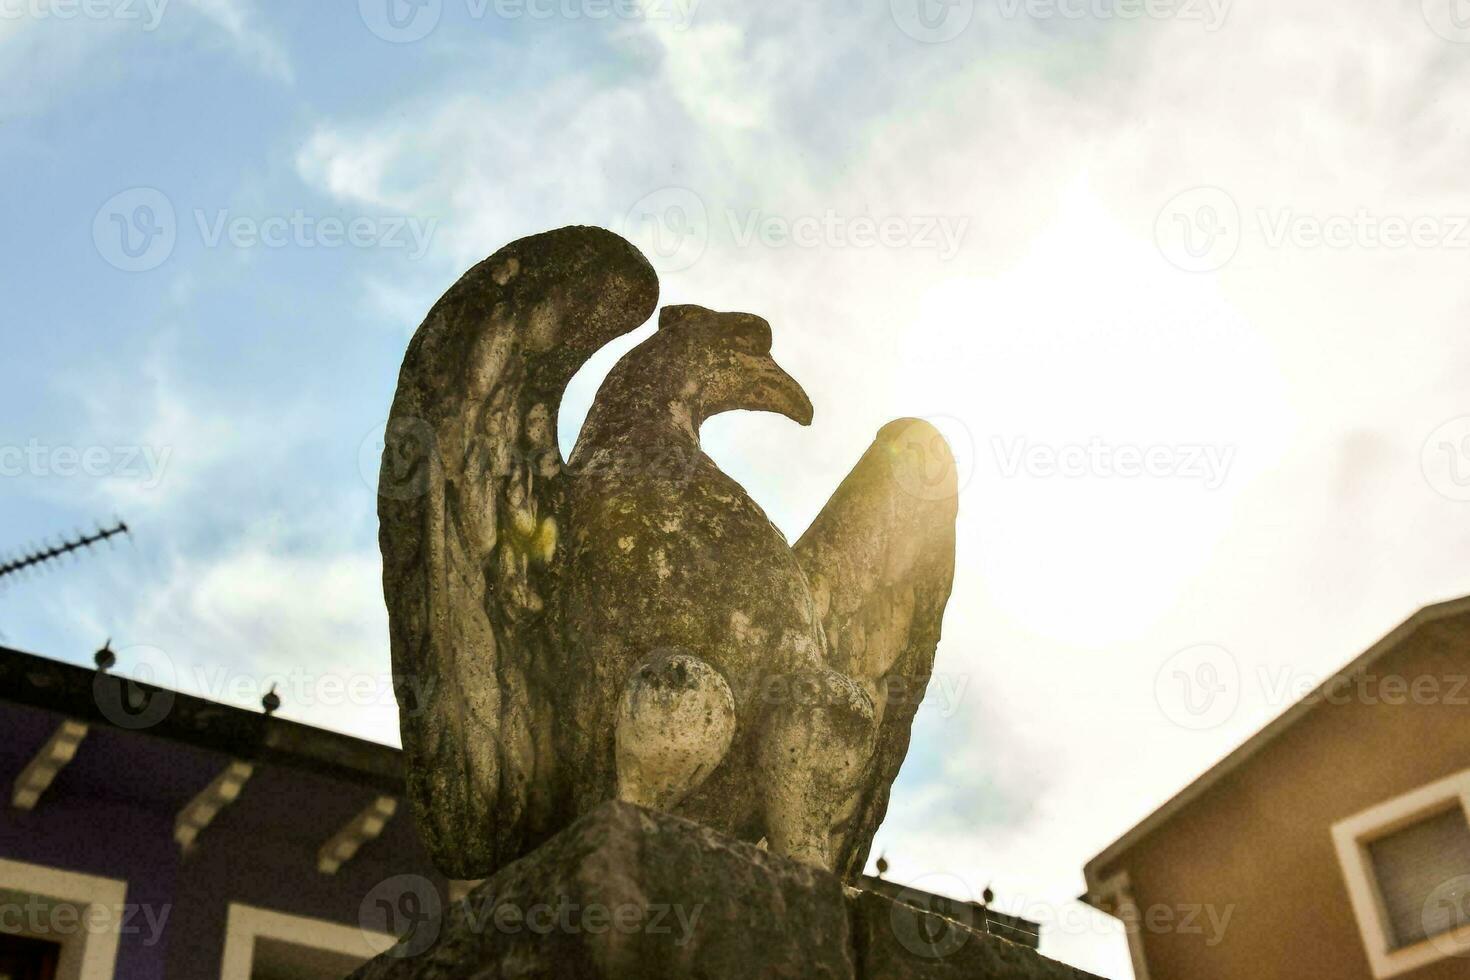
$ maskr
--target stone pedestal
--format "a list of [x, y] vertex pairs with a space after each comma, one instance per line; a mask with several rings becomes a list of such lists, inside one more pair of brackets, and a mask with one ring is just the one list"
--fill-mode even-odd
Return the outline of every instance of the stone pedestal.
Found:
[[350, 980], [452, 980], [456, 978], [586, 978], [592, 980], [735, 980], [739, 978], [984, 978], [988, 980], [1085, 980], [1089, 975], [1040, 956], [1032, 950], [876, 894], [847, 888], [833, 875], [724, 836], [681, 818], [610, 802], [581, 819], [528, 856], [508, 866], [355, 973]]

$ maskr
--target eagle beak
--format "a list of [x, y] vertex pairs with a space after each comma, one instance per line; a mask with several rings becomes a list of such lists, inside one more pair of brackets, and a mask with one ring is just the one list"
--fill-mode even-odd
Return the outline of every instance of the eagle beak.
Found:
[[803, 426], [810, 425], [813, 417], [813, 407], [809, 398], [800, 385], [769, 356], [742, 353], [736, 356], [740, 362], [739, 373], [744, 382], [740, 408], [758, 411], [768, 411], [783, 415]]

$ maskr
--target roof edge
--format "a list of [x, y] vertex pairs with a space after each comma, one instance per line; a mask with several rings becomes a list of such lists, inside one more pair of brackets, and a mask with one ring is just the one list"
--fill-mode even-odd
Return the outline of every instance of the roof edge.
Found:
[[[403, 795], [405, 782], [401, 750], [334, 731], [274, 717], [258, 712], [3, 646], [0, 650], [0, 701], [49, 711], [92, 724], [151, 737], [164, 738], [247, 760], [285, 765]], [[160, 718], [143, 723], [121, 704], [134, 701], [139, 693], [143, 704], [152, 706], [160, 696], [166, 707]], [[112, 703], [113, 711], [103, 707], [103, 698]]]
[[1427, 624], [1470, 612], [1470, 594], [1423, 606], [1348, 664], [1337, 671], [1203, 773], [1084, 865], [1084, 877], [1088, 889], [1082, 899], [1097, 909], [1096, 894], [1101, 885], [1097, 872], [1119, 859], [1136, 844], [1161, 826], [1220, 781], [1255, 756], [1325, 699], [1320, 696], [1331, 687], [1366, 670]]

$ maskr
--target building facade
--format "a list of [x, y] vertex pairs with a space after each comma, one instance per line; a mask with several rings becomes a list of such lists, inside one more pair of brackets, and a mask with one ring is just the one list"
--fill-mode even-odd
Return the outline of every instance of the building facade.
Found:
[[1470, 597], [1425, 608], [1306, 697], [1086, 865], [1087, 902], [1123, 920], [1138, 980], [1228, 980], [1309, 976], [1337, 980], [1462, 980], [1470, 976]]
[[[416, 956], [431, 944], [438, 915], [474, 883], [448, 881], [433, 868], [404, 802], [403, 755], [397, 749], [9, 649], [0, 650], [0, 776], [9, 786], [0, 806], [0, 980], [336, 980], [410, 932], [399, 953]], [[1037, 924], [985, 907], [870, 878], [862, 886], [1033, 949], [1040, 942]], [[946, 935], [914, 935], [913, 941], [945, 948]]]
[[0, 808], [0, 975], [20, 980], [200, 980], [334, 980], [393, 943], [396, 934], [450, 897], [451, 885], [432, 868], [404, 804], [400, 754], [395, 749], [0, 647], [0, 769], [9, 788]]

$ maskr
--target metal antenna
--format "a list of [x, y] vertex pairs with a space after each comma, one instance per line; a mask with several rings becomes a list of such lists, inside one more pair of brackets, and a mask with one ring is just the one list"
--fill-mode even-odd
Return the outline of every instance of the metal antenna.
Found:
[[118, 535], [126, 535], [130, 533], [127, 525], [121, 520], [116, 520], [113, 526], [106, 528], [99, 527], [96, 533], [90, 535], [80, 534], [53, 546], [30, 551], [18, 559], [0, 562], [0, 580], [31, 567], [42, 565], [78, 550], [90, 549], [94, 545]]

